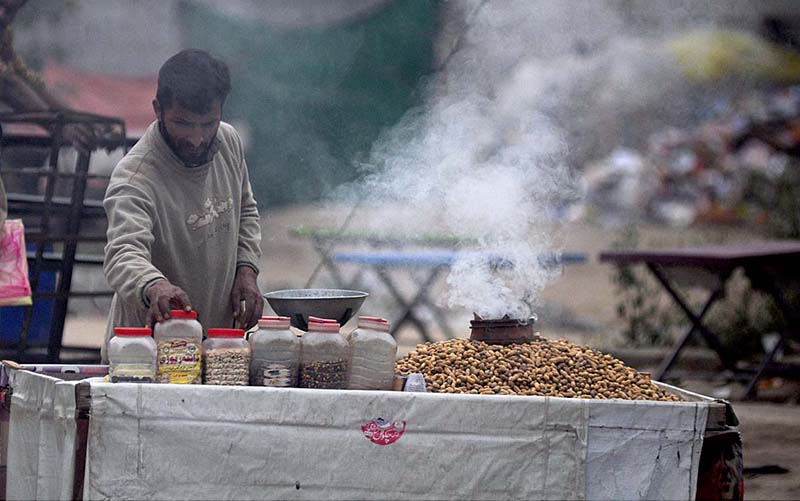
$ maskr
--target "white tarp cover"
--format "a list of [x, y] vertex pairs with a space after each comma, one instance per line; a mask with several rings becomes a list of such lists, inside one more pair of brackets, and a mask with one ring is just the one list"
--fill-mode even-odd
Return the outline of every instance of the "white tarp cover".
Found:
[[66, 382], [49, 376], [21, 370], [8, 370], [9, 384], [12, 389], [8, 443], [8, 460], [6, 494], [8, 500], [60, 499], [71, 500], [73, 493], [74, 455], [76, 442], [75, 401], [75, 382]]
[[[494, 396], [165, 385], [91, 383], [91, 413], [84, 494], [87, 499], [366, 499], [693, 499], [708, 403], [629, 402], [510, 396]], [[378, 445], [366, 436], [371, 421], [380, 419], [393, 443]], [[371, 435], [378, 443], [381, 433]]]
[[708, 402], [674, 404], [665, 402], [591, 400], [589, 404], [590, 412], [586, 474], [587, 480], [586, 499], [608, 500], [643, 499], [694, 499], [703, 437], [708, 414]]

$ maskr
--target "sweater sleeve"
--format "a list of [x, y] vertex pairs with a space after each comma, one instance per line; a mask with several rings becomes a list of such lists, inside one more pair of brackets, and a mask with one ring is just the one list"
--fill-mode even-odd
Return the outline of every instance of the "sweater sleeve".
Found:
[[[240, 159], [243, 171], [241, 197], [241, 206], [237, 252], [236, 266], [249, 266], [258, 272], [261, 253], [260, 243], [261, 239], [260, 218], [257, 203], [252, 192], [246, 162], [242, 153]], [[239, 143], [241, 153], [241, 143]]]
[[146, 287], [154, 281], [165, 277], [151, 262], [151, 248], [154, 241], [153, 231], [154, 211], [152, 199], [143, 189], [127, 182], [117, 182], [109, 185], [104, 201], [104, 207], [108, 218], [107, 241], [105, 248], [104, 271], [108, 283], [126, 303], [140, 305], [143, 309], [148, 307], [144, 292]]

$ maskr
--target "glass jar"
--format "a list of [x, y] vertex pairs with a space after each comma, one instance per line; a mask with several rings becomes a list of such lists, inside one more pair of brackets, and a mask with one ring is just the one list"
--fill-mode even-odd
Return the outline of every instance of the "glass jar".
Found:
[[244, 336], [244, 330], [231, 328], [209, 328], [208, 337], [203, 343], [204, 384], [211, 385], [248, 385], [251, 354], [250, 346]]
[[390, 333], [390, 326], [387, 320], [377, 317], [359, 316], [357, 327], [347, 337], [351, 352], [350, 363], [350, 372], [348, 388], [352, 389], [373, 390], [392, 390], [397, 349], [397, 343]]
[[339, 331], [339, 324], [334, 320], [309, 317], [308, 331], [301, 339], [301, 356], [299, 376], [299, 387], [306, 388], [342, 389], [347, 388], [347, 380], [349, 352], [349, 346], [346, 340]]
[[156, 364], [157, 346], [151, 335], [151, 328], [123, 327], [115, 327], [114, 332], [115, 336], [110, 339], [108, 344], [109, 374], [112, 382], [124, 382], [147, 383], [155, 381], [156, 373]]
[[425, 379], [423, 373], [412, 373], [408, 375], [403, 391], [410, 392], [427, 392]]
[[250, 384], [256, 386], [289, 387], [296, 387], [298, 383], [298, 376], [301, 348], [301, 341], [290, 329], [290, 317], [262, 317], [258, 323], [258, 330], [250, 334], [249, 341], [252, 357], [250, 367]]
[[201, 352], [203, 337], [202, 327], [197, 319], [197, 311], [171, 310], [169, 319], [156, 323], [154, 331], [154, 336], [158, 351], [157, 368], [157, 381], [161, 383], [200, 384], [202, 379], [202, 357]]

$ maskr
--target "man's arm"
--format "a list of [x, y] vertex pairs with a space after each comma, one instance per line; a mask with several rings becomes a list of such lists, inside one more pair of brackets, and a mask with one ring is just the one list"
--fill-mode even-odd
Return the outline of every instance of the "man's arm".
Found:
[[104, 271], [107, 281], [125, 303], [138, 305], [143, 308], [147, 308], [151, 305], [145, 294], [146, 287], [159, 280], [165, 280], [164, 276], [151, 262], [151, 247], [154, 241], [153, 232], [154, 210], [151, 198], [145, 191], [125, 181], [112, 182], [103, 201], [108, 221], [107, 242], [105, 248]]
[[24, 79], [12, 72], [7, 72], [2, 77], [2, 88], [3, 102], [16, 111], [47, 111], [51, 109], [50, 104], [41, 97], [38, 90]]
[[[241, 167], [243, 172], [240, 218], [236, 262], [237, 269], [233, 288], [231, 294], [231, 303], [233, 314], [241, 328], [248, 328], [256, 324], [263, 312], [263, 299], [257, 284], [257, 279], [261, 254], [260, 244], [261, 240], [260, 220], [257, 204], [252, 192], [246, 162], [244, 158], [241, 142], [239, 142]], [[240, 308], [244, 302], [244, 309]]]
[[104, 205], [108, 220], [107, 243], [105, 249], [104, 272], [109, 283], [125, 302], [136, 304], [148, 309], [146, 322], [148, 326], [169, 318], [169, 311], [174, 308], [190, 311], [192, 307], [188, 296], [181, 288], [171, 284], [151, 262], [151, 247], [154, 240], [152, 232], [154, 216], [152, 201], [144, 191], [126, 182], [111, 183], [104, 201]]
[[246, 163], [242, 189], [241, 210], [240, 214], [238, 244], [237, 249], [237, 267], [243, 266], [249, 266], [258, 274], [261, 255], [261, 239], [260, 218], [256, 201], [253, 195], [249, 180], [247, 173]]
[[[9, 71], [2, 75], [0, 82], [3, 99], [7, 105], [17, 112], [55, 111], [68, 109], [63, 103], [49, 92], [42, 84], [36, 85], [16, 73]], [[97, 135], [110, 132], [100, 127], [96, 129], [86, 124], [68, 124], [63, 129], [63, 140], [67, 143], [72, 144], [79, 152], [87, 154], [97, 147]]]

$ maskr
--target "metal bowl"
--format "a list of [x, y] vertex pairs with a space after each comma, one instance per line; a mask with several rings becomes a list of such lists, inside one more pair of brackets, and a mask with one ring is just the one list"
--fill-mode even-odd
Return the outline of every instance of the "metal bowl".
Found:
[[308, 327], [308, 317], [312, 316], [337, 320], [341, 326], [357, 313], [369, 293], [351, 290], [329, 289], [290, 289], [270, 292], [262, 295], [276, 314], [289, 317], [293, 326], [306, 331]]

